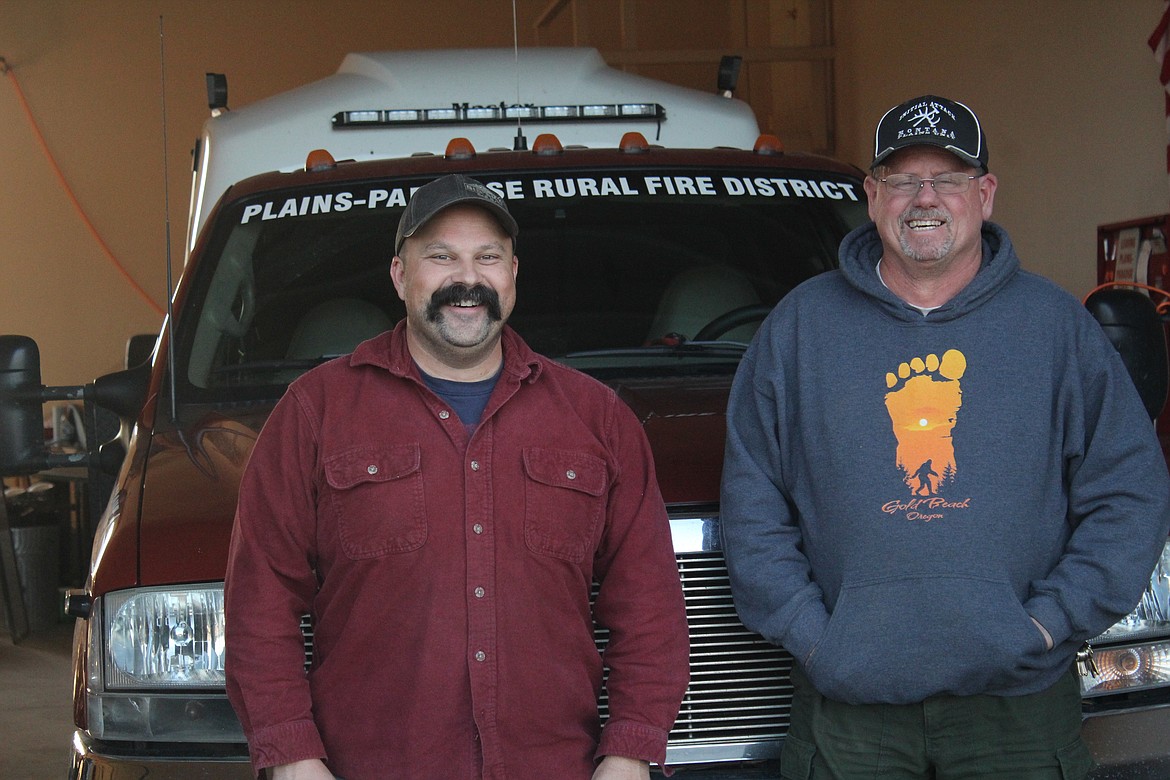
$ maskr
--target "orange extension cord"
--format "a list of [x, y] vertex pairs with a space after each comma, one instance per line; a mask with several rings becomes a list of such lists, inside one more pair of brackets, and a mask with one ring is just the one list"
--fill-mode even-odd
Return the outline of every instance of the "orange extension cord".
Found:
[[13, 70], [4, 59], [0, 57], [0, 73], [8, 77], [13, 86], [16, 95], [35, 138], [65, 194], [80, 218], [107, 258], [123, 278], [148, 305], [160, 315], [166, 314], [164, 309], [149, 296], [117, 259], [100, 235], [80, 204], [51, 153], [34, 117]]

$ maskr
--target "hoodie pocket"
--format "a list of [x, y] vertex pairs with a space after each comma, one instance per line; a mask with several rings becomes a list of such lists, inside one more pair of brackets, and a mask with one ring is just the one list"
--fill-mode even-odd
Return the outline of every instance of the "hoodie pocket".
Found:
[[392, 447], [357, 447], [337, 454], [325, 460], [324, 467], [329, 502], [337, 527], [341, 550], [351, 559], [365, 559], [415, 550], [423, 545], [427, 536], [420, 449], [417, 444]]
[[532, 552], [580, 564], [594, 547], [594, 540], [604, 509], [604, 497], [608, 484], [608, 474], [605, 461], [588, 453], [540, 448], [527, 448], [523, 454], [525, 476], [525, 542]]
[[805, 664], [812, 683], [825, 697], [850, 703], [902, 703], [919, 701], [938, 693], [969, 695], [1010, 689], [1044, 666], [1045, 642], [1008, 583], [986, 577], [942, 577], [884, 578], [853, 583], [843, 587], [823, 636]]

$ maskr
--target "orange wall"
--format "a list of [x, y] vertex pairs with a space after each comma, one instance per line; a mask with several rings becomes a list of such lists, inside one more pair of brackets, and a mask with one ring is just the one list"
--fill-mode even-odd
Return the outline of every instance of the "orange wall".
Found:
[[[175, 275], [179, 274], [190, 177], [190, 148], [206, 113], [204, 72], [228, 73], [231, 105], [238, 106], [330, 74], [349, 50], [512, 45], [510, 0], [332, 0], [204, 0], [198, 4], [173, 0], [3, 0], [0, 4], [0, 52], [16, 79], [0, 77], [0, 334], [28, 334], [40, 342], [45, 384], [80, 383], [120, 366], [126, 337], [159, 329], [166, 292], [166, 193]], [[1156, 66], [1145, 42], [1161, 14], [1161, 0], [726, 0], [588, 0], [574, 23], [571, 4], [540, 32], [545, 46], [580, 42], [606, 49], [680, 48], [734, 52], [737, 47], [790, 45], [787, 23], [760, 30], [759, 19], [783, 20], [813, 4], [830, 2], [837, 48], [831, 95], [837, 157], [865, 166], [873, 124], [887, 106], [931, 90], [970, 103], [985, 121], [993, 169], [1000, 177], [996, 218], [1012, 232], [1026, 266], [1081, 294], [1095, 282], [1095, 224], [1166, 212], [1165, 126]], [[146, 293], [145, 301], [119, 275], [82, 224], [45, 161], [15, 95], [19, 83], [47, 143], [102, 238]], [[694, 86], [714, 86], [714, 62], [643, 69]], [[536, 44], [535, 22], [554, 0], [516, 0], [520, 44]], [[159, 18], [165, 26], [168, 185], [164, 189]], [[786, 85], [770, 79], [770, 95], [750, 94], [752, 64], [741, 96], [782, 117], [769, 100], [784, 100]]]

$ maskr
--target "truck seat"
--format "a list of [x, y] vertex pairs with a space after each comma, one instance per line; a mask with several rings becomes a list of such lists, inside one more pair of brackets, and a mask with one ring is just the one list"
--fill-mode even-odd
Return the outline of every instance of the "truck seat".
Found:
[[[725, 265], [711, 265], [684, 270], [672, 278], [661, 298], [648, 335], [648, 342], [652, 343], [670, 334], [677, 334], [692, 340], [708, 324], [724, 314], [743, 307], [762, 304], [753, 284], [743, 272]], [[760, 322], [754, 321], [731, 329], [717, 337], [722, 340], [749, 342]]]
[[394, 323], [382, 309], [367, 300], [352, 298], [336, 298], [319, 303], [302, 316], [293, 333], [285, 357], [292, 359], [310, 359], [322, 357], [333, 357], [351, 353], [359, 343], [391, 329]]

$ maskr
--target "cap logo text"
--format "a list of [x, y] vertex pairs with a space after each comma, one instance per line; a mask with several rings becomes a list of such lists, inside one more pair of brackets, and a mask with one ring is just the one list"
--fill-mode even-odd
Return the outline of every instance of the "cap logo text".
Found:
[[488, 200], [501, 206], [503, 205], [501, 198], [494, 192], [479, 182], [472, 180], [466, 183], [466, 189], [480, 198]]
[[938, 108], [932, 104], [928, 107], [922, 107], [910, 118], [915, 127], [921, 126], [923, 122], [927, 122], [931, 127], [935, 127], [940, 120]]

